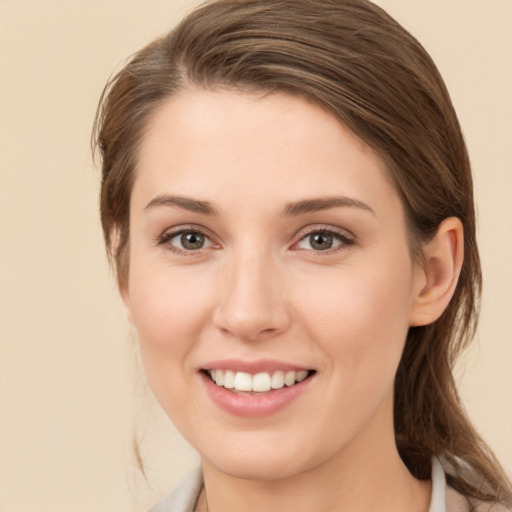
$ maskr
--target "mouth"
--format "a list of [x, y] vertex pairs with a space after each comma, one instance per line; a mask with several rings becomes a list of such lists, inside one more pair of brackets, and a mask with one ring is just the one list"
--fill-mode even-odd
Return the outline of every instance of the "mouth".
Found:
[[253, 395], [267, 393], [285, 388], [290, 388], [300, 383], [313, 376], [317, 372], [314, 370], [300, 370], [296, 371], [290, 370], [278, 370], [271, 372], [263, 372], [252, 374], [247, 372], [219, 369], [205, 369], [201, 371], [217, 386], [223, 388], [236, 394], [246, 394]]

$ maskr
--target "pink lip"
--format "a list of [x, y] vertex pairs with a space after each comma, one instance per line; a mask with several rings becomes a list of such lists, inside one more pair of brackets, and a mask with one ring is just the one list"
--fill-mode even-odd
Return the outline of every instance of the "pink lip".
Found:
[[252, 374], [255, 374], [263, 372], [274, 372], [279, 370], [286, 371], [292, 371], [311, 370], [312, 368], [301, 366], [269, 359], [247, 361], [236, 359], [223, 359], [221, 360], [212, 361], [203, 365], [201, 369], [206, 370], [211, 370], [218, 369], [244, 372]]
[[[314, 379], [314, 375], [292, 386], [270, 391], [265, 393], [243, 394], [236, 393], [223, 387], [216, 385], [205, 372], [200, 372], [199, 375], [210, 399], [221, 409], [230, 414], [241, 417], [250, 418], [255, 418], [268, 416], [276, 413], [283, 409], [300, 397], [303, 391], [307, 389]], [[228, 369], [221, 365], [215, 367]], [[257, 371], [261, 371], [260, 366]]]

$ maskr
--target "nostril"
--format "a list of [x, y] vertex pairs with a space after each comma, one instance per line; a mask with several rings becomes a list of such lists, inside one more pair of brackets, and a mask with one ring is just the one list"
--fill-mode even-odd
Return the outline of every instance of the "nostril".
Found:
[[[290, 315], [285, 304], [280, 300], [281, 293], [276, 292], [278, 285], [277, 279], [271, 280], [269, 275], [263, 276], [261, 272], [256, 272], [257, 278], [250, 269], [244, 267], [244, 272], [240, 271], [220, 287], [218, 303], [213, 316], [213, 323], [222, 333], [236, 338], [242, 341], [251, 342], [264, 338], [273, 336], [286, 330], [290, 324]], [[260, 265], [256, 262], [255, 267]]]

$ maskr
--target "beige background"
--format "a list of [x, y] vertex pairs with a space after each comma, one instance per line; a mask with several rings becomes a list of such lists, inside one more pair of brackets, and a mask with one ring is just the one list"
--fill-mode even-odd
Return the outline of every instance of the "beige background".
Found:
[[[87, 143], [97, 100], [109, 73], [128, 55], [173, 25], [193, 4], [187, 0], [0, 0], [0, 273], [0, 512], [140, 511], [155, 500], [196, 463], [196, 456], [180, 439], [147, 396], [136, 365], [135, 342], [127, 326], [104, 256], [97, 212], [98, 172], [93, 168]], [[436, 59], [452, 93], [466, 136], [474, 166], [479, 213], [479, 232], [485, 275], [484, 309], [478, 341], [467, 359], [461, 390], [472, 418], [512, 475], [512, 163], [512, 0], [382, 0], [378, 1], [418, 37]], [[142, 447], [148, 461], [149, 488], [135, 469], [131, 447], [133, 432], [145, 437]]]

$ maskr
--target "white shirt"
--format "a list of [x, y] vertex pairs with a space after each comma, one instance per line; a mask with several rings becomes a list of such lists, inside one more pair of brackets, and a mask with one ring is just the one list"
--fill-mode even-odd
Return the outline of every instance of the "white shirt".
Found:
[[[201, 470], [198, 468], [186, 477], [184, 481], [161, 501], [150, 509], [148, 512], [194, 512], [195, 504], [203, 486], [203, 479]], [[469, 512], [470, 508], [467, 499], [446, 485], [445, 473], [441, 464], [437, 458], [433, 458], [431, 478], [432, 482], [432, 489], [431, 500], [428, 512]], [[478, 506], [478, 511], [496, 511], [505, 510], [500, 507], [495, 508], [483, 503], [483, 507]]]

